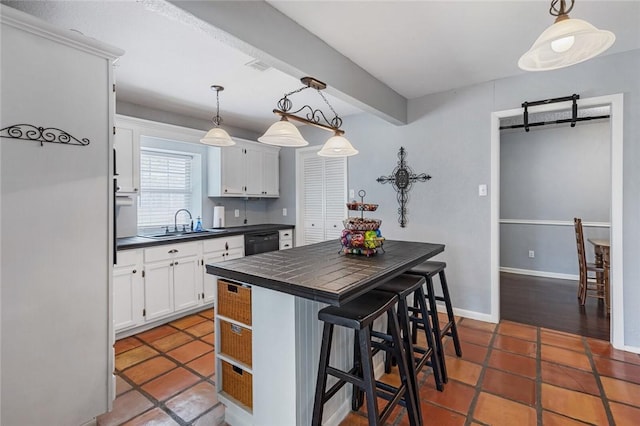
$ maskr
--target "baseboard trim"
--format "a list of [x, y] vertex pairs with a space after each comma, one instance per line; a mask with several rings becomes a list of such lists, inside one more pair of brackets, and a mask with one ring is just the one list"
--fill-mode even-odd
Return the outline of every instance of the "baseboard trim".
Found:
[[150, 321], [150, 322], [135, 326], [129, 329], [124, 329], [116, 333], [115, 340], [119, 340], [140, 333], [181, 318], [185, 316], [191, 315], [204, 310], [214, 307], [214, 303], [211, 302], [206, 304], [187, 310], [174, 313], [165, 317]]
[[[454, 315], [475, 320], [491, 323], [497, 323], [500, 321], [494, 321], [491, 315], [474, 311], [471, 311], [457, 308], [453, 307]], [[437, 311], [441, 313], [447, 313], [446, 306], [442, 303], [438, 302], [437, 307]]]
[[527, 275], [539, 277], [558, 279], [569, 280], [576, 281], [580, 279], [578, 275], [550, 272], [524, 269], [505, 267], [500, 267], [499, 270], [501, 272], [523, 275]]
[[351, 410], [351, 398], [343, 402], [339, 408], [339, 409], [334, 412], [329, 418], [325, 420], [324, 425], [329, 426], [339, 426], [341, 422], [345, 419]]
[[624, 351], [640, 354], [640, 347], [632, 346], [625, 345], [623, 348]]

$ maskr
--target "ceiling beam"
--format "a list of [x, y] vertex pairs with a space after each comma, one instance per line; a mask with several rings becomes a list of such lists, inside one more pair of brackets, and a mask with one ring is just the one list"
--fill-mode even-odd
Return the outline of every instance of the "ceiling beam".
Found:
[[407, 123], [407, 99], [396, 92], [320, 39], [264, 1], [197, 1], [167, 0], [173, 5], [214, 28], [208, 31], [215, 37], [285, 73], [298, 78], [310, 76], [328, 83], [326, 92], [365, 111], [375, 115], [393, 124], [400, 125]]

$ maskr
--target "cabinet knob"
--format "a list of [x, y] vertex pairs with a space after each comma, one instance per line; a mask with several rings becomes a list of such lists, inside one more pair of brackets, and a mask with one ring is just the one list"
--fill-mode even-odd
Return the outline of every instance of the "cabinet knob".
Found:
[[134, 274], [138, 271], [134, 269], [132, 272]]
[[178, 261], [176, 261], [175, 260], [174, 265], [178, 265]]

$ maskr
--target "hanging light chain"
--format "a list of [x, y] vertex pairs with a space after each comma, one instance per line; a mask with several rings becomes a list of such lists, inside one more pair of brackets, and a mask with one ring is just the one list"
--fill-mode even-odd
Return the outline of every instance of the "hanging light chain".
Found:
[[326, 104], [327, 104], [334, 115], [333, 119], [331, 121], [331, 125], [336, 128], [340, 128], [342, 125], [342, 120], [323, 94], [320, 90], [317, 90], [318, 94], [320, 94], [320, 95]]
[[291, 99], [290, 101], [289, 96], [300, 92], [304, 90], [309, 88], [309, 86], [303, 86], [303, 87], [285, 94], [278, 102], [278, 107], [281, 111], [286, 112], [290, 111], [293, 105], [292, 104]]
[[[549, 13], [553, 16], [560, 17], [558, 16], [567, 15], [573, 9], [575, 1], [571, 0], [571, 4], [569, 8], [567, 10], [566, 7], [566, 2], [565, 0], [552, 0], [550, 10], [549, 8]], [[558, 9], [557, 4], [560, 1], [560, 6]]]

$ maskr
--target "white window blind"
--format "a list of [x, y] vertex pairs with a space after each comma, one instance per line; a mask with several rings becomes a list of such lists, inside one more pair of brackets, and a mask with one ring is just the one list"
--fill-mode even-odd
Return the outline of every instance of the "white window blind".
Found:
[[[193, 199], [192, 170], [193, 155], [166, 152], [142, 148], [140, 155], [140, 192], [138, 208], [138, 227], [153, 226], [162, 226], [174, 223], [174, 213], [181, 208], [192, 210]], [[188, 215], [179, 215], [179, 223], [186, 223], [183, 219]]]

